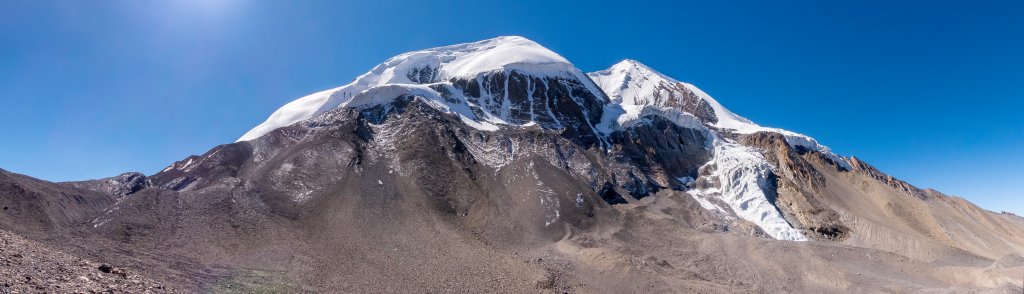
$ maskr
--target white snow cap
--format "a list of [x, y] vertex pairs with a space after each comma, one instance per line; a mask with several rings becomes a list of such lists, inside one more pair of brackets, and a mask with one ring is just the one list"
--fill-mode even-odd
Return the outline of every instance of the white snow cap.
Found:
[[264, 122], [243, 135], [238, 141], [252, 140], [278, 128], [311, 118], [319, 114], [339, 107], [346, 103], [354, 97], [372, 88], [387, 85], [412, 85], [433, 83], [457, 77], [471, 77], [488, 72], [513, 69], [538, 76], [571, 74], [586, 82], [586, 75], [577, 69], [563, 57], [531, 40], [517, 36], [506, 36], [476, 42], [446, 46], [404, 53], [391, 58], [355, 79], [352, 83], [340, 87], [319, 92], [300, 98], [285, 105], [276, 111]]
[[413, 56], [422, 56], [432, 59], [436, 57], [441, 64], [442, 76], [447, 77], [462, 77], [473, 76], [478, 73], [511, 68], [515, 68], [528, 71], [541, 69], [570, 70], [575, 67], [565, 58], [531, 40], [517, 36], [506, 36], [472, 43], [460, 44], [412, 52], [401, 55], [392, 59], [414, 59]]
[[614, 65], [608, 69], [588, 74], [608, 95], [612, 101], [625, 105], [647, 105], [664, 106], [668, 101], [652, 101], [656, 93], [663, 97], [673, 97], [673, 99], [681, 99], [682, 95], [678, 93], [671, 93], [672, 89], [661, 87], [666, 84], [680, 84], [708, 103], [714, 110], [718, 122], [713, 125], [716, 127], [737, 129], [752, 125], [756, 125], [749, 120], [730, 111], [715, 100], [692, 84], [680, 82], [657, 71], [635, 60], [627, 59]]

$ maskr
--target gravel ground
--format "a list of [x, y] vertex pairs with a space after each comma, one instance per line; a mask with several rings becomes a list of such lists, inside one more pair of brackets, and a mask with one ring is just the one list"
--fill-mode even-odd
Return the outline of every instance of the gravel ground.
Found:
[[159, 282], [132, 273], [111, 265], [75, 257], [5, 231], [0, 231], [0, 289], [0, 293], [179, 293]]

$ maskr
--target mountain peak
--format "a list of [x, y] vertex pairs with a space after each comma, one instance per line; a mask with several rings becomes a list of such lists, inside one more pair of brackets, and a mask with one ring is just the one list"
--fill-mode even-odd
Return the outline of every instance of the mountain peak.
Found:
[[404, 53], [390, 59], [381, 65], [385, 68], [393, 68], [400, 69], [405, 67], [422, 68], [426, 67], [433, 68], [436, 72], [436, 79], [442, 80], [457, 77], [467, 77], [476, 75], [481, 73], [505, 69], [516, 69], [529, 72], [544, 71], [570, 71], [575, 68], [568, 60], [556, 53], [531, 40], [520, 36], [502, 36], [494, 38], [475, 42], [458, 44], [438, 47]]
[[610, 69], [622, 68], [626, 67], [637, 66], [642, 66], [646, 67], [647, 66], [638, 61], [634, 59], [632, 59], [626, 58], [628, 59], [624, 59], [617, 63], [611, 66]]
[[653, 69], [653, 68], [639, 61], [632, 59], [625, 59], [604, 70], [592, 73], [591, 75], [605, 75], [618, 76], [623, 78], [628, 77], [642, 77], [655, 78], [669, 82], [676, 83], [678, 81]]
[[671, 79], [650, 67], [644, 64], [639, 61], [632, 59], [625, 59], [613, 65], [608, 69], [604, 70], [609, 72], [617, 71], [621, 72], [630, 71], [649, 73], [657, 74], [657, 75], [666, 79]]
[[622, 104], [633, 105], [660, 105], [670, 103], [680, 97], [665, 97], [651, 102], [649, 98], [660, 93], [668, 85], [689, 85], [677, 81], [636, 60], [630, 59], [625, 59], [604, 70], [589, 73], [590, 77], [609, 95], [612, 100]]

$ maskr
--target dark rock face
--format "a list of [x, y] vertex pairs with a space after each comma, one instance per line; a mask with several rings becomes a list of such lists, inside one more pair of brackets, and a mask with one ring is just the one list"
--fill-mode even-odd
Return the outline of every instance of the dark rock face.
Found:
[[[653, 97], [648, 98], [660, 103], [654, 105], [661, 105], [678, 109], [684, 112], [689, 113], [699, 118], [702, 122], [712, 124], [717, 123], [718, 120], [714, 110], [708, 102], [702, 99], [695, 93], [680, 83], [661, 82], [658, 86], [659, 91], [655, 91]], [[662, 93], [671, 93], [669, 97], [664, 97]]]
[[145, 188], [151, 187], [152, 183], [148, 177], [141, 173], [135, 172], [133, 173], [126, 173], [115, 177], [114, 181], [120, 184], [118, 189], [114, 191], [115, 194], [122, 195], [129, 195]]
[[[379, 139], [380, 125], [395, 125], [391, 120], [406, 113], [426, 117], [433, 121], [399, 122], [403, 124], [436, 125], [441, 129], [451, 129], [441, 135], [452, 138], [447, 146], [459, 154], [452, 158], [461, 158], [471, 165], [481, 165], [490, 168], [507, 164], [512, 160], [526, 156], [541, 156], [551, 165], [569, 172], [599, 194], [604, 195], [609, 183], [623, 194], [638, 199], [652, 194], [662, 189], [684, 189], [678, 178], [696, 175], [697, 170], [710, 156], [706, 135], [701, 131], [682, 128], [664, 119], [653, 117], [650, 123], [641, 124], [611, 135], [608, 140], [613, 146], [609, 149], [602, 149], [592, 145], [582, 145], [578, 142], [592, 141], [567, 138], [567, 134], [558, 129], [548, 129], [541, 127], [523, 130], [506, 130], [495, 132], [486, 132], [464, 127], [448, 127], [452, 124], [460, 125], [449, 116], [442, 114], [420, 102], [413, 96], [399, 97], [391, 105], [373, 107], [357, 111], [337, 111], [330, 115], [300, 124], [315, 129], [322, 128], [335, 129], [341, 121], [354, 121], [358, 140], [354, 144], [362, 145]], [[289, 144], [270, 138], [275, 142], [267, 145], [259, 140], [252, 142], [258, 146], [277, 146]], [[359, 163], [365, 155], [357, 153], [354, 160]], [[410, 139], [425, 140], [422, 136], [411, 134]], [[610, 202], [625, 203], [625, 198], [619, 198]], [[368, 147], [351, 146], [352, 149], [363, 150]]]
[[[602, 92], [589, 89], [593, 81], [579, 79], [572, 73], [539, 77], [513, 70], [489, 72], [473, 78], [461, 78], [438, 82], [436, 69], [428, 68], [412, 69], [406, 76], [414, 82], [427, 83], [450, 103], [461, 103], [454, 95], [459, 92], [467, 98], [467, 104], [479, 118], [487, 116], [500, 117], [513, 124], [537, 123], [538, 128], [548, 134], [553, 132], [570, 142], [552, 140], [549, 145], [542, 142], [521, 142], [522, 138], [505, 138], [497, 139], [503, 146], [491, 146], [493, 134], [468, 129], [462, 133], [474, 133], [457, 146], [471, 145], [470, 149], [477, 150], [492, 148], [506, 151], [501, 156], [514, 157], [514, 146], [529, 146], [537, 151], [549, 146], [555, 153], [548, 156], [550, 162], [568, 169], [576, 169], [594, 191], [600, 190], [605, 182], [613, 183], [624, 194], [639, 199], [663, 189], [684, 189], [678, 178], [696, 175], [697, 168], [711, 156], [705, 145], [706, 134], [693, 130], [681, 128], [661, 118], [652, 118], [652, 123], [641, 125], [610, 135], [607, 143], [595, 128], [602, 120], [603, 109], [609, 102]], [[381, 105], [362, 110], [359, 117], [354, 119], [382, 125], [391, 113], [400, 113], [416, 97], [404, 96], [387, 105]], [[595, 167], [594, 158], [606, 156], [593, 154], [596, 150], [584, 151], [593, 148], [609, 148], [613, 165]], [[373, 139], [374, 129], [362, 123], [356, 132], [363, 141]], [[325, 126], [333, 123], [322, 119], [314, 119], [302, 124], [313, 127]], [[680, 85], [691, 96], [690, 104], [707, 103]], [[191, 178], [178, 176], [177, 185], [188, 185]], [[259, 145], [278, 145], [282, 142], [268, 142]], [[486, 137], [483, 142], [472, 142]], [[497, 156], [486, 153], [485, 157]], [[507, 137], [503, 134], [496, 137]]]
[[609, 183], [605, 183], [602, 187], [600, 191], [598, 192], [602, 199], [607, 203], [612, 205], [617, 204], [623, 204], [628, 203], [622, 196], [617, 193], [613, 184]]
[[[593, 91], [586, 86], [593, 81], [579, 79], [567, 72], [559, 76], [537, 77], [514, 70], [490, 72], [476, 77], [449, 80], [452, 89], [436, 84], [431, 86], [446, 98], [453, 91], [460, 91], [468, 98], [469, 106], [481, 117], [484, 112], [497, 117], [502, 117], [514, 124], [523, 124], [531, 121], [536, 122], [541, 129], [556, 131], [573, 144], [554, 144], [556, 155], [554, 159], [566, 166], [564, 161], [580, 150], [595, 147], [608, 148], [610, 157], [616, 164], [603, 168], [609, 179], [599, 179], [592, 176], [593, 172], [585, 173], [590, 186], [596, 191], [602, 188], [601, 183], [607, 181], [620, 188], [623, 193], [638, 199], [652, 194], [662, 189], [684, 189], [678, 178], [696, 176], [697, 168], [710, 158], [710, 152], [705, 144], [706, 135], [699, 131], [682, 128], [662, 118], [652, 117], [650, 123], [616, 132], [608, 137], [609, 142], [604, 142], [595, 126], [602, 122], [603, 108], [610, 102], [601, 91]], [[682, 97], [653, 97], [667, 100], [667, 106], [681, 108], [701, 115], [704, 120], [715, 121], [714, 113], [709, 104], [681, 84], [665, 84]], [[429, 69], [411, 71], [411, 81], [434, 81], [437, 73]], [[381, 113], [377, 111], [371, 118], [379, 118]]]
[[589, 146], [599, 143], [600, 139], [594, 127], [600, 123], [603, 113], [603, 108], [609, 101], [600, 92], [594, 93], [584, 84], [593, 82], [570, 78], [574, 75], [567, 72], [560, 76], [537, 77], [514, 70], [509, 70], [480, 75], [474, 78], [456, 78], [448, 81], [456, 91], [461, 91], [469, 100], [471, 109], [478, 114], [486, 112], [493, 116], [505, 118], [514, 124], [522, 124], [532, 121], [537, 122], [543, 129], [562, 130], [565, 137], [583, 146]]
[[650, 117], [649, 122], [613, 133], [610, 137], [613, 145], [609, 153], [616, 162], [635, 167], [635, 171], [616, 173], [615, 178], [627, 181], [624, 185], [631, 195], [643, 197], [655, 193], [659, 190], [667, 188], [681, 190], [686, 189], [679, 178], [689, 177], [696, 178], [699, 168], [710, 159], [712, 154], [707, 141], [708, 134], [698, 130], [683, 128], [669, 121], [659, 117]]
[[141, 173], [137, 172], [128, 172], [117, 176], [95, 180], [72, 182], [65, 183], [79, 188], [105, 192], [115, 196], [126, 196], [137, 192], [143, 189], [153, 186], [152, 182], [148, 177]]
[[424, 84], [431, 83], [435, 82], [439, 69], [432, 67], [426, 66], [424, 67], [414, 68], [407, 73], [406, 76], [409, 80], [420, 84]]

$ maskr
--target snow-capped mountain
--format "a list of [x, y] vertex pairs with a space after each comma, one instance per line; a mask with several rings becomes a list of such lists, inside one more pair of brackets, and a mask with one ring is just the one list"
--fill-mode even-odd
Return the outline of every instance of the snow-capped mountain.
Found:
[[[610, 134], [633, 126], [655, 116], [668, 120], [681, 127], [700, 130], [710, 136], [708, 147], [715, 155], [706, 168], [718, 187], [692, 190], [692, 194], [708, 207], [750, 221], [776, 239], [807, 240], [796, 229], [789, 225], [769, 198], [767, 178], [771, 168], [756, 149], [741, 146], [722, 136], [718, 132], [748, 134], [762, 131], [782, 133], [792, 145], [825, 153], [847, 167], [846, 161], [809, 137], [785, 130], [762, 127], [730, 111], [694, 85], [677, 81], [633, 60], [624, 60], [605, 70], [584, 74], [563, 57], [532, 41], [521, 37], [500, 37], [478, 42], [441, 47], [405, 53], [389, 59], [347, 85], [300, 98], [275, 111], [268, 120], [242, 136], [239, 141], [252, 140], [272, 130], [339, 108], [365, 108], [387, 104], [402, 96], [419, 97], [437, 109], [456, 116], [467, 125], [483, 131], [498, 131], [500, 126], [515, 127], [538, 125], [546, 129], [568, 129], [587, 142], [606, 142]], [[726, 204], [727, 210], [715, 205], [710, 198]]]
[[[152, 175], [133, 173], [91, 181], [52, 183], [0, 170], [0, 233], [6, 230], [64, 251], [124, 266], [129, 280], [136, 273], [182, 287], [185, 292], [511, 292], [515, 293], [782, 292], [924, 292], [953, 289], [974, 292], [994, 289], [1021, 292], [1014, 282], [1024, 268], [1024, 224], [1019, 218], [986, 211], [962, 199], [919, 188], [888, 175], [857, 158], [839, 156], [807, 135], [759, 125], [733, 112], [694, 85], [678, 81], [630, 59], [603, 70], [585, 74], [561, 56], [523, 37], [500, 38], [410, 52], [393, 57], [344, 86], [312, 94], [286, 104], [240, 139], [185, 158]], [[24, 261], [15, 256], [1, 267]]]

